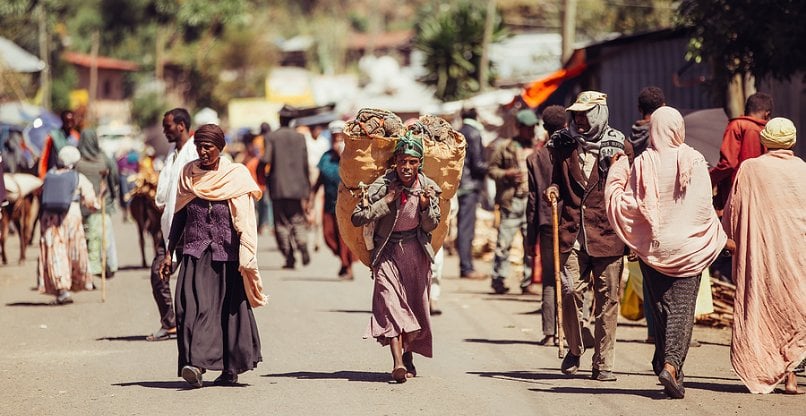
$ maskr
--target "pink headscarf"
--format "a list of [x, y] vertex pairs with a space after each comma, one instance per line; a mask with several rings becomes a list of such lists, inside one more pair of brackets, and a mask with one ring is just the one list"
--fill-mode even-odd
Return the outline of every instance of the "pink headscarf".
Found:
[[677, 180], [674, 193], [675, 198], [683, 195], [691, 179], [694, 164], [703, 158], [700, 153], [684, 143], [685, 137], [685, 127], [683, 117], [675, 108], [664, 106], [657, 109], [650, 118], [650, 144], [635, 163], [635, 171], [643, 180], [639, 182], [636, 191], [636, 197], [639, 208], [646, 218], [653, 230], [658, 227], [660, 211], [659, 204], [660, 195], [658, 180], [659, 171], [662, 161], [676, 160], [677, 168]]
[[650, 145], [636, 160], [631, 171], [626, 158], [621, 158], [611, 167], [605, 189], [606, 209], [611, 224], [618, 235], [642, 260], [660, 272], [669, 276], [686, 277], [699, 274], [715, 260], [727, 241], [727, 237], [712, 207], [711, 188], [706, 162], [700, 153], [684, 143], [685, 129], [683, 118], [676, 109], [664, 106], [654, 112], [650, 121]]

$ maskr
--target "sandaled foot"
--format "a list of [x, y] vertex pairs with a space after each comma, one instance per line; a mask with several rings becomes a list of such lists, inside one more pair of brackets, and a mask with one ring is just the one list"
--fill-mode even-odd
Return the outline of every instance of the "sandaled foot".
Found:
[[407, 352], [403, 354], [403, 363], [407, 370], [406, 374], [406, 378], [412, 378], [416, 377], [417, 373], [416, 368], [413, 363], [413, 352]]
[[552, 345], [557, 346], [559, 342], [557, 337], [553, 335], [545, 335], [542, 339], [538, 341], [538, 345], [547, 345], [551, 344]]
[[202, 373], [201, 369], [194, 366], [187, 365], [182, 368], [181, 374], [183, 379], [190, 384], [193, 388], [199, 388], [203, 386]]
[[805, 393], [798, 390], [797, 380], [797, 376], [793, 371], [787, 374], [785, 382], [785, 388], [782, 394], [793, 395], [800, 395]]
[[146, 341], [150, 342], [167, 340], [176, 337], [176, 327], [174, 327], [169, 329], [161, 328], [154, 333], [146, 337]]
[[60, 305], [71, 304], [74, 302], [70, 291], [61, 291], [57, 296], [55, 302]]
[[684, 387], [680, 384], [675, 376], [667, 368], [663, 368], [658, 376], [660, 383], [664, 386], [664, 390], [667, 395], [671, 398], [676, 399], [683, 399], [685, 395], [685, 391]]
[[224, 371], [214, 380], [213, 384], [219, 386], [232, 386], [238, 384], [238, 374], [228, 372]]
[[393, 380], [398, 383], [403, 383], [407, 380], [406, 375], [407, 371], [406, 367], [401, 365], [393, 369], [392, 373], [391, 374]]

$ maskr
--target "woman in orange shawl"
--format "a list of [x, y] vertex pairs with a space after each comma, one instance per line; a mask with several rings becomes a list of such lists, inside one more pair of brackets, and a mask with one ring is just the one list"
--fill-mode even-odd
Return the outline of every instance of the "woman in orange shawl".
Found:
[[257, 233], [253, 201], [261, 197], [261, 192], [245, 166], [219, 158], [225, 144], [223, 131], [217, 125], [209, 124], [200, 127], [193, 138], [200, 158], [186, 165], [179, 179], [175, 214], [170, 232], [168, 252], [161, 267], [164, 276], [170, 274], [172, 257], [178, 242], [182, 240], [182, 260], [176, 291], [177, 338], [179, 354], [178, 374], [194, 387], [202, 387], [202, 375], [207, 369], [223, 371], [213, 384], [226, 385], [236, 384], [240, 373], [254, 369], [261, 360], [259, 335], [252, 308], [264, 305], [267, 299], [262, 290], [262, 281], [257, 267], [256, 252]]

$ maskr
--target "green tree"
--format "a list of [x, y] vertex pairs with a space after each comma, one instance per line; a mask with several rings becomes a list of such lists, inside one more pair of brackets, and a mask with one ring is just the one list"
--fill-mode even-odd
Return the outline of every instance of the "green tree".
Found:
[[806, 2], [799, 0], [682, 0], [679, 5], [680, 26], [693, 30], [688, 58], [697, 62], [710, 62], [714, 72], [713, 86], [718, 95], [725, 98], [728, 115], [733, 117], [741, 114], [746, 97], [755, 91], [754, 81], [770, 76], [777, 79], [787, 79], [797, 72], [806, 69], [806, 49], [802, 44], [806, 36]]
[[[425, 56], [424, 67], [428, 73], [420, 80], [436, 88], [435, 96], [440, 100], [447, 101], [465, 98], [480, 89], [478, 73], [482, 53], [486, 10], [484, 4], [464, 0], [455, 4], [445, 4], [422, 9], [415, 28], [416, 33], [414, 43], [415, 48], [423, 52]], [[503, 39], [506, 35], [499, 14], [495, 19], [492, 42]], [[493, 78], [492, 71], [487, 83]]]

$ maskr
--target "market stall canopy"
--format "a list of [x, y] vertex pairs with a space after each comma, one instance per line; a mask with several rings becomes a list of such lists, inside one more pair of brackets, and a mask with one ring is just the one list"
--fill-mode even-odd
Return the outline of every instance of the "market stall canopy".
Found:
[[8, 102], [0, 104], [0, 123], [4, 123], [22, 128], [26, 146], [33, 150], [38, 155], [42, 148], [45, 140], [52, 130], [60, 128], [62, 124], [60, 118], [55, 114], [41, 107], [31, 104], [23, 102]]
[[7, 69], [16, 72], [26, 73], [39, 72], [45, 68], [45, 63], [30, 53], [20, 47], [13, 42], [3, 37], [0, 37], [0, 65], [1, 69]]

